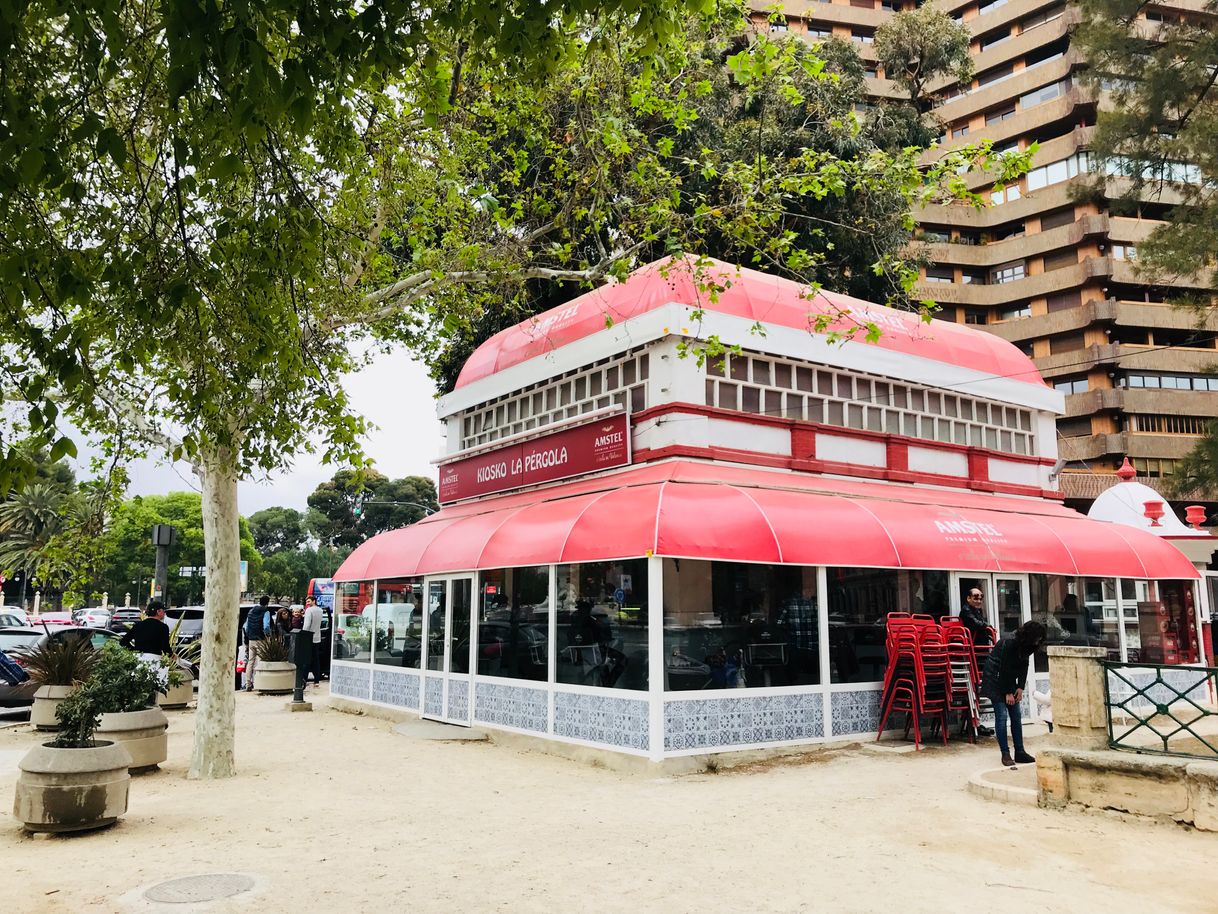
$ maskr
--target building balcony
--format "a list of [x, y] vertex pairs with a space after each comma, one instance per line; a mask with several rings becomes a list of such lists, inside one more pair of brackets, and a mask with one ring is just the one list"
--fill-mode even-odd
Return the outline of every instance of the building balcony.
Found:
[[1033, 275], [1007, 283], [988, 285], [933, 283], [920, 282], [915, 287], [917, 295], [944, 304], [951, 304], [994, 307], [1050, 295], [1064, 290], [1083, 286], [1093, 279], [1106, 279], [1112, 272], [1112, 261], [1106, 257], [1089, 257], [1075, 266]]
[[[1175, 308], [1167, 304], [1140, 303], [1109, 300], [1093, 300], [1075, 308], [985, 325], [984, 329], [1012, 342], [1018, 342], [1049, 337], [1098, 325], [1111, 325], [1124, 328], [1190, 330], [1198, 328], [1197, 316], [1192, 311]], [[1201, 328], [1218, 331], [1218, 315], [1206, 319]]]
[[1093, 390], [1065, 396], [1065, 418], [1093, 415], [1107, 411], [1180, 416], [1213, 416], [1218, 414], [1218, 392], [1185, 390], [1134, 388], [1117, 388]]
[[1081, 62], [1078, 53], [1072, 50], [1065, 57], [1046, 62], [1020, 71], [1001, 81], [971, 91], [965, 95], [950, 99], [935, 109], [935, 113], [944, 123], [954, 123], [965, 120], [1049, 83], [1065, 78]]
[[927, 256], [936, 264], [970, 267], [993, 267], [1016, 260], [1042, 255], [1047, 252], [1079, 245], [1085, 238], [1106, 234], [1110, 217], [1102, 214], [1085, 215], [1070, 225], [981, 245], [970, 245], [955, 243], [934, 243], [926, 245]]
[[1124, 456], [1148, 459], [1180, 459], [1189, 453], [1200, 439], [1188, 436], [1147, 434], [1131, 432], [1059, 438], [1059, 458], [1070, 462], [1087, 461], [1108, 458], [1118, 459]]
[[1187, 373], [1205, 373], [1215, 362], [1218, 353], [1213, 349], [1189, 349], [1181, 347], [1167, 348], [1114, 343], [1087, 346], [1079, 349], [1061, 352], [1032, 359], [1035, 365], [1050, 383], [1057, 378], [1082, 374], [1099, 367], [1108, 366], [1129, 370]]
[[967, 229], [986, 229], [1065, 207], [1074, 203], [1075, 188], [1080, 188], [1087, 182], [1088, 174], [1080, 176], [1058, 183], [999, 206], [986, 206], [980, 209], [966, 204], [956, 203], [927, 205], [916, 210], [914, 215], [919, 225], [934, 227], [957, 227]]

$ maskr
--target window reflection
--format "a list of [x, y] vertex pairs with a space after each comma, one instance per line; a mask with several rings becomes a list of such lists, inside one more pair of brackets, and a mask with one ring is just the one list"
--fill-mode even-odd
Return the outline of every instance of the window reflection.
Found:
[[[1046, 645], [1066, 645], [1103, 647], [1111, 660], [1120, 660], [1120, 638], [1118, 626], [1115, 578], [1077, 578], [1069, 576], [1033, 574], [1029, 576], [1032, 618], [1045, 625], [1047, 633]], [[1040, 672], [1048, 671], [1048, 660], [1045, 651], [1035, 653], [1035, 669]]]
[[545, 682], [548, 676], [549, 600], [549, 566], [530, 567], [484, 571], [481, 576], [477, 669], [478, 674]]
[[335, 633], [333, 659], [369, 663], [372, 656], [372, 614], [371, 609], [373, 586], [372, 582], [336, 584], [334, 602]]
[[622, 689], [645, 690], [648, 685], [648, 639], [647, 632], [648, 584], [646, 559], [562, 565], [557, 567], [557, 682]]
[[374, 661], [379, 664], [418, 668], [421, 660], [423, 578], [384, 579], [377, 582], [377, 601], [375, 615]]
[[928, 571], [860, 568], [828, 568], [828, 574], [829, 645], [831, 683], [873, 682], [882, 681], [887, 661], [885, 638], [887, 613], [895, 611], [928, 614], [937, 619], [949, 613], [948, 593], [949, 575], [947, 571]]
[[816, 597], [816, 568], [666, 559], [664, 566], [664, 629], [666, 689], [673, 691], [819, 684], [819, 620]]

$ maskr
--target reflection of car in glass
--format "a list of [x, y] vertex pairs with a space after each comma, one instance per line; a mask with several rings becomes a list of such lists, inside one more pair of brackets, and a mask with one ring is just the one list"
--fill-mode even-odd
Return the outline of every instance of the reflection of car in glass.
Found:
[[340, 613], [337, 618], [334, 631], [335, 641], [334, 658], [339, 660], [366, 657], [370, 650], [371, 624], [371, 613], [367, 616], [359, 613]]
[[[78, 639], [87, 638], [97, 650], [107, 640], [118, 636], [108, 630], [73, 626], [48, 626], [48, 628], [39, 625], [15, 627], [0, 629], [0, 648], [20, 665], [22, 653], [35, 648], [49, 639]], [[33, 702], [33, 695], [39, 686], [29, 681], [14, 687], [0, 681], [0, 707], [10, 707], [28, 705]]]
[[[548, 670], [548, 648], [547, 631], [539, 625], [528, 623], [514, 625], [507, 621], [490, 620], [481, 622], [478, 628], [478, 666], [483, 675], [495, 675], [499, 674], [544, 679]], [[458, 646], [458, 650], [468, 649], [468, 641]]]
[[35, 622], [40, 625], [45, 623], [51, 625], [72, 625], [76, 624], [72, 613], [67, 611], [51, 611], [41, 613]]

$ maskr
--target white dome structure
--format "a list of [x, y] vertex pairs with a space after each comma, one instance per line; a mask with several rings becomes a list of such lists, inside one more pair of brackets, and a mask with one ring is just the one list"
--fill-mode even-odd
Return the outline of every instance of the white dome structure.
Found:
[[[1088, 518], [1134, 527], [1164, 538], [1192, 538], [1211, 539], [1210, 531], [1187, 526], [1174, 512], [1163, 495], [1147, 485], [1135, 481], [1136, 472], [1126, 459], [1117, 474], [1122, 481], [1100, 494], [1095, 500], [1088, 512]], [[1162, 515], [1156, 519], [1148, 514], [1147, 503], [1152, 505], [1150, 514], [1155, 514], [1155, 504], [1162, 510]]]

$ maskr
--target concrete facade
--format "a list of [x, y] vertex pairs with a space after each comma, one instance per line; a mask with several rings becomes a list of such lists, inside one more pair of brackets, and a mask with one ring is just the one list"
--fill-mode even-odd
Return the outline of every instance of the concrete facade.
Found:
[[[999, 149], [1025, 149], [1038, 142], [1032, 174], [999, 192], [978, 175], [969, 180], [974, 190], [993, 196], [994, 205], [979, 211], [967, 206], [926, 206], [917, 215], [930, 264], [915, 294], [941, 303], [940, 317], [980, 326], [1021, 346], [1049, 381], [1066, 394], [1066, 414], [1057, 421], [1065, 467], [1060, 486], [1069, 501], [1084, 510], [1095, 488], [1084, 476], [1112, 473], [1127, 454], [1141, 477], [1167, 476], [1203, 433], [1205, 421], [1218, 415], [1218, 393], [1201, 374], [1216, 361], [1214, 317], [1198, 328], [1194, 315], [1173, 310], [1166, 299], [1202, 284], [1205, 276], [1150, 282], [1136, 268], [1136, 247], [1166, 215], [1176, 196], [1170, 189], [1133, 207], [1082, 190], [1091, 177], [1086, 151], [1104, 95], [1078, 80], [1082, 55], [1070, 44], [1079, 11], [1060, 0], [948, 0], [939, 6], [971, 30], [976, 76], [968, 86], [939, 80], [934, 115], [944, 124], [944, 150], [987, 138]], [[871, 43], [876, 28], [897, 11], [914, 5], [896, 0], [790, 1], [780, 5], [787, 21], [769, 25], [814, 40], [828, 33], [854, 42], [868, 70], [868, 91], [876, 100], [903, 96], [878, 66]], [[1147, 5], [1138, 17], [1206, 17], [1199, 3], [1184, 0]], [[754, 3], [756, 20], [763, 25], [774, 5]]]

